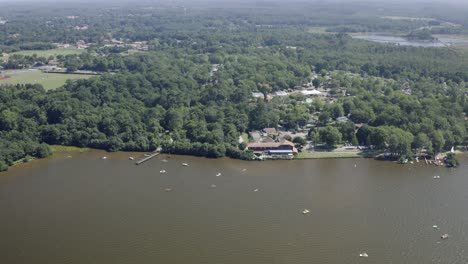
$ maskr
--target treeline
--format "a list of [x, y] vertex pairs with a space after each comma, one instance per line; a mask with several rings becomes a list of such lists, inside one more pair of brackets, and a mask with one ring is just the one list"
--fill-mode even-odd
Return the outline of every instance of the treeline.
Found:
[[[453, 8], [446, 6], [439, 9], [426, 8], [422, 11], [418, 4], [392, 5], [365, 3], [355, 3], [349, 4], [325, 2], [317, 2], [309, 3], [302, 1], [296, 4], [280, 3], [267, 5], [255, 2], [235, 3], [228, 6], [214, 2], [205, 7], [199, 3], [186, 3], [186, 8], [174, 5], [161, 3], [154, 4], [155, 8], [148, 8], [146, 4], [133, 3], [132, 7], [115, 4], [114, 8], [95, 3], [92, 8], [83, 6], [78, 3], [66, 3], [66, 6], [58, 4], [52, 8], [43, 5], [19, 6], [11, 5], [0, 9], [0, 16], [9, 21], [0, 27], [0, 51], [12, 52], [11, 47], [29, 49], [35, 42], [50, 43], [57, 42], [74, 43], [80, 40], [100, 44], [111, 37], [129, 39], [133, 41], [152, 40], [162, 33], [175, 32], [192, 32], [201, 29], [215, 30], [228, 27], [232, 30], [261, 28], [306, 27], [326, 27], [333, 32], [410, 32], [422, 27], [432, 26], [435, 21], [420, 19], [382, 19], [389, 14], [400, 14], [404, 16], [440, 18], [450, 21], [452, 17], [458, 19], [464, 17], [467, 8]], [[84, 30], [75, 29], [84, 25], [88, 28]], [[452, 27], [440, 27], [448, 30]], [[385, 11], [380, 10], [384, 7]]]

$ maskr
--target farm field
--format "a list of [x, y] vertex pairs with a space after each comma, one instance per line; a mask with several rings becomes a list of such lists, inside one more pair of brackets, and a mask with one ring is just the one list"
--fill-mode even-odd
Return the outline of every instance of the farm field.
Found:
[[0, 85], [5, 84], [36, 84], [40, 84], [47, 90], [55, 89], [65, 84], [66, 80], [71, 79], [84, 79], [89, 78], [94, 75], [70, 74], [44, 73], [38, 70], [11, 70], [9, 71], [5, 71], [1, 74], [7, 78], [5, 79], [0, 79]]
[[56, 48], [58, 49], [44, 50], [27, 50], [15, 52], [10, 54], [11, 55], [16, 55], [14, 54], [23, 55], [27, 55], [31, 56], [31, 55], [35, 54], [39, 57], [47, 57], [51, 56], [64, 55], [79, 54], [84, 52], [86, 50], [81, 49], [71, 48]]

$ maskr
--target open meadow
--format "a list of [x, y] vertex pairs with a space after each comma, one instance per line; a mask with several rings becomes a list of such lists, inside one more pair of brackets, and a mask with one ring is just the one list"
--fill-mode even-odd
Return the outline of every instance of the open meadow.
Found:
[[10, 55], [16, 55], [14, 54], [21, 55], [25, 55], [31, 56], [35, 54], [39, 57], [47, 57], [51, 56], [64, 55], [79, 54], [84, 52], [85, 50], [81, 49], [71, 48], [55, 48], [57, 49], [45, 50], [25, 50], [11, 53]]
[[3, 71], [2, 76], [7, 77], [4, 79], [0, 79], [0, 85], [5, 84], [40, 84], [47, 90], [55, 89], [65, 84], [66, 80], [71, 79], [84, 79], [89, 78], [94, 75], [72, 74], [44, 73], [38, 70], [11, 70], [7, 71]]

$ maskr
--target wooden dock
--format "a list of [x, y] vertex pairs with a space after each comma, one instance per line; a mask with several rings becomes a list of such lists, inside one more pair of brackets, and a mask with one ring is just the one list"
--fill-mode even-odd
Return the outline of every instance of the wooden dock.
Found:
[[148, 156], [144, 157], [140, 159], [136, 162], [136, 165], [139, 165], [159, 155], [160, 153], [160, 151], [157, 151], [153, 153]]

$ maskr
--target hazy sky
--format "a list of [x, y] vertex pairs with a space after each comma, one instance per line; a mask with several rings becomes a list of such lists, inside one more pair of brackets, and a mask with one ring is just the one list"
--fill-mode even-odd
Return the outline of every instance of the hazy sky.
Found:
[[313, 3], [317, 2], [322, 3], [341, 3], [339, 2], [348, 3], [356, 2], [365, 3], [385, 3], [385, 2], [393, 4], [399, 3], [404, 4], [409, 4], [420, 3], [426, 6], [433, 4], [447, 4], [468, 6], [468, 0], [0, 0], [0, 3], [16, 4], [17, 3], [37, 3], [41, 4], [48, 3], [54, 3], [62, 6], [67, 3], [106, 3], [113, 4], [122, 3], [127, 4], [143, 3], [148, 4], [162, 2], [166, 3], [171, 2], [177, 4], [193, 4], [200, 1], [206, 3], [214, 3], [218, 5], [224, 3], [251, 3], [260, 2], [264, 3], [273, 2], [281, 2], [286, 4], [290, 4], [293, 2], [306, 2]]
[[[283, 2], [287, 3], [294, 2], [344, 2], [348, 3], [351, 2], [370, 2], [374, 3], [383, 2], [396, 3], [394, 2], [411, 3], [459, 3], [466, 4], [467, 0], [322, 0], [324, 1], [313, 0], [309, 1], [305, 0], [261, 0], [261, 2]], [[177, 3], [190, 2], [196, 2], [201, 0], [116, 0], [60, 0], [59, 3], [68, 2], [72, 2], [76, 3], [81, 2], [98, 2], [102, 3], [109, 2], [122, 2], [126, 3], [145, 2], [149, 3], [150, 2], [173, 2]], [[0, 2], [5, 3], [32, 2], [30, 3], [42, 3], [47, 2], [58, 3], [57, 0], [0, 0]], [[202, 0], [200, 1], [207, 2], [247, 2], [244, 0]], [[247, 1], [248, 2], [254, 2], [257, 0]]]

